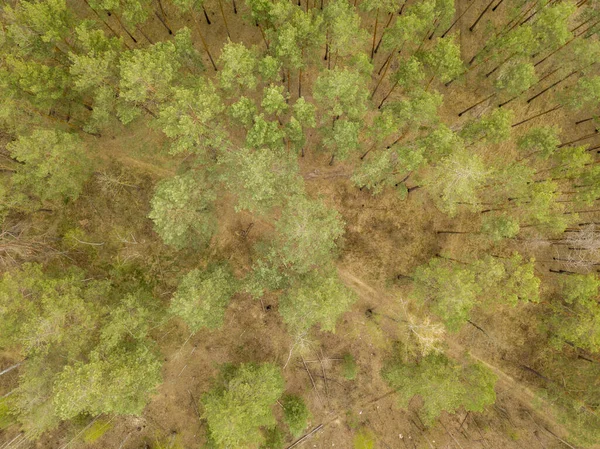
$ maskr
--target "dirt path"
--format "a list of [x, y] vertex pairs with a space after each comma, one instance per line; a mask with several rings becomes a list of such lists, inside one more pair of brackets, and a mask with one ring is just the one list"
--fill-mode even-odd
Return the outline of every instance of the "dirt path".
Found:
[[[502, 387], [505, 391], [509, 392], [510, 396], [526, 407], [530, 414], [538, 417], [540, 421], [544, 422], [551, 426], [556, 431], [553, 431], [544, 426], [543, 427], [531, 416], [535, 424], [541, 427], [560, 442], [566, 447], [576, 448], [572, 445], [556, 434], [566, 435], [567, 433], [562, 425], [558, 423], [549, 415], [541, 413], [539, 408], [534, 408], [533, 401], [540, 401], [550, 408], [551, 404], [544, 400], [527, 387], [523, 385], [518, 381], [498, 367], [490, 363], [478, 355], [469, 352], [470, 357], [484, 365], [497, 375], [498, 379], [498, 385]], [[346, 285], [354, 290], [362, 299], [377, 302], [380, 298], [385, 297], [391, 299], [389, 294], [378, 289], [370, 285], [348, 270], [338, 266], [338, 272], [341, 278]], [[446, 341], [450, 354], [458, 358], [468, 350], [465, 347], [447, 335]]]

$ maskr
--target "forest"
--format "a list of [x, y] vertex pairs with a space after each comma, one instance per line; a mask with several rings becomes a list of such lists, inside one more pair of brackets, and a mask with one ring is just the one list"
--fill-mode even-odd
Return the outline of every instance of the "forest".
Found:
[[600, 0], [0, 0], [0, 449], [298, 449], [307, 448], [376, 449], [600, 449]]

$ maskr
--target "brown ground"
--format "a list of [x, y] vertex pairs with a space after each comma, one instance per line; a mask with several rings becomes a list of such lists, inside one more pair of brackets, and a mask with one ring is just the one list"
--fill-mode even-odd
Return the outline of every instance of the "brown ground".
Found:
[[[471, 326], [447, 338], [448, 352], [460, 358], [467, 351], [498, 374], [497, 403], [483, 414], [444, 414], [435, 428], [424, 430], [415, 411], [397, 409], [393, 395], [378, 374], [398, 332], [397, 324], [388, 318], [400, 315], [399, 299], [405, 298], [407, 287], [395, 278], [399, 274], [406, 274], [442, 250], [466, 255], [474, 244], [465, 236], [437, 236], [436, 229], [475, 230], [474, 215], [451, 220], [436, 210], [423, 190], [411, 193], [406, 201], [399, 201], [393, 191], [376, 198], [353, 187], [347, 178], [350, 169], [341, 164], [328, 167], [329, 156], [312, 151], [309, 147], [301, 166], [310, 193], [323, 196], [342, 213], [347, 225], [338, 266], [343, 281], [357, 292], [360, 299], [341, 320], [335, 334], [315, 332], [308, 341], [294, 343], [278, 317], [276, 299], [267, 295], [262, 304], [242, 295], [235, 296], [227, 313], [223, 332], [202, 331], [190, 336], [183, 324], [171, 323], [156, 336], [165, 357], [164, 381], [141, 418], [114, 418], [111, 429], [93, 445], [84, 445], [76, 434], [59, 429], [33, 444], [24, 443], [17, 448], [105, 448], [140, 449], [160, 438], [176, 435], [187, 449], [201, 448], [207, 426], [198, 416], [194, 403], [207, 389], [221, 362], [267, 361], [283, 365], [288, 391], [304, 396], [313, 415], [309, 429], [322, 424], [323, 428], [298, 447], [351, 449], [353, 437], [360, 430], [369, 430], [376, 436], [376, 448], [459, 448], [507, 449], [512, 448], [566, 448], [563, 430], [546, 414], [529, 385], [532, 379], [517, 364], [527, 360], [527, 331], [524, 317], [509, 307], [493, 320], [482, 311], [475, 322], [486, 330], [487, 335]], [[101, 137], [102, 154], [135, 173], [143, 173], [148, 184], [176, 172], [179, 161], [157, 155], [156, 148], [164, 145], [164, 138], [143, 128], [129, 127]], [[239, 267], [250, 265], [249, 250], [260, 235], [269, 232], [269, 227], [244, 214], [234, 214], [225, 200], [220, 210], [222, 227], [215, 246], [220, 255], [234, 258]], [[455, 113], [486, 95], [485, 89], [473, 90], [474, 80], [469, 78], [465, 84], [454, 83], [449, 89], [439, 86], [446, 99], [442, 113], [447, 124], [458, 124]], [[154, 248], [157, 242], [148, 220], [137, 228], [136, 244], [122, 243], [123, 257], [172, 257]], [[208, 27], [202, 16], [197, 16], [215, 59], [226, 34], [217, 3], [209, 0], [206, 6], [213, 24]], [[231, 13], [231, 4], [223, 3], [233, 40], [263, 45], [258, 30]], [[465, 30], [488, 2], [479, 0], [461, 21], [461, 42], [466, 60], [480, 43]], [[114, 224], [92, 211], [80, 217], [86, 231], [98, 238]], [[343, 379], [338, 358], [348, 351], [354, 355], [360, 368], [355, 382]], [[524, 118], [554, 106], [541, 99], [527, 106], [516, 102], [513, 106], [518, 117]], [[564, 124], [566, 140], [583, 134], [583, 129], [574, 130], [561, 111], [544, 117], [544, 123]], [[164, 39], [166, 32], [156, 17], [145, 29], [148, 36]], [[15, 436], [11, 428], [1, 437], [0, 448]], [[252, 222], [256, 222], [247, 239], [239, 234]], [[503, 146], [489, 147], [490, 154], [511, 150]], [[138, 213], [147, 214], [147, 206], [140, 200]], [[456, 2], [459, 13], [469, 2], [465, 0]], [[7, 385], [15, 380], [13, 373], [2, 378]], [[506, 335], [510, 335], [514, 347], [506, 348]], [[169, 20], [175, 29], [183, 24], [174, 19]], [[375, 67], [379, 66], [384, 55], [377, 55]], [[540, 273], [549, 268], [540, 264]], [[472, 113], [480, 114], [486, 105]]]

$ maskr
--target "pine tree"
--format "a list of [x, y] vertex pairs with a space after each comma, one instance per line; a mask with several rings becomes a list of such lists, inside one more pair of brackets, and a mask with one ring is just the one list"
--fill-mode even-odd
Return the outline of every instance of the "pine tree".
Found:
[[256, 53], [253, 49], [249, 49], [241, 43], [233, 43], [230, 41], [224, 45], [219, 61], [219, 65], [221, 68], [218, 73], [219, 85], [229, 93], [233, 94], [239, 89], [248, 89], [252, 90], [257, 86], [258, 80], [256, 74], [257, 72], [256, 68], [259, 61]]
[[296, 334], [307, 331], [314, 325], [319, 325], [321, 330], [325, 331], [334, 332], [336, 323], [341, 315], [349, 309], [356, 299], [355, 295], [341, 281], [333, 269], [327, 268], [323, 270], [314, 270], [295, 280], [287, 291], [280, 299], [279, 311], [288, 327]]
[[327, 207], [323, 201], [310, 199], [302, 194], [289, 199], [282, 211], [281, 217], [276, 224], [277, 233], [276, 246], [282, 264], [295, 272], [302, 274], [307, 273], [318, 266], [324, 266], [333, 258], [336, 247], [335, 240], [344, 233], [343, 223], [338, 212]]
[[468, 411], [482, 411], [486, 406], [495, 402], [495, 394], [494, 389], [497, 377], [486, 368], [479, 364], [475, 364], [464, 367], [449, 359], [441, 354], [431, 354], [416, 363], [412, 364], [406, 364], [396, 360], [391, 361], [383, 368], [382, 375], [389, 385], [396, 390], [400, 407], [407, 408], [410, 401], [415, 395], [419, 395], [423, 400], [423, 404], [419, 411], [419, 415], [426, 426], [431, 426], [440, 416], [442, 412], [453, 413], [462, 406]]
[[562, 347], [566, 342], [592, 352], [600, 352], [600, 306], [597, 300], [600, 281], [594, 274], [574, 274], [566, 276], [561, 276], [559, 296], [552, 305], [553, 315], [549, 323], [554, 334], [552, 340], [557, 347]]
[[[15, 141], [8, 144], [7, 148], [13, 158], [21, 164], [16, 165], [16, 170], [11, 178], [11, 182], [18, 195], [31, 195], [41, 203], [65, 200], [75, 200], [80, 194], [86, 181], [91, 174], [92, 166], [83, 148], [83, 144], [76, 135], [60, 131], [39, 129], [27, 136], [21, 136]], [[25, 207], [31, 199], [24, 198], [23, 203]], [[31, 205], [35, 208], [35, 201]]]
[[471, 270], [456, 263], [439, 258], [434, 258], [426, 265], [417, 268], [413, 276], [413, 296], [421, 302], [429, 302], [432, 311], [441, 318], [450, 332], [458, 331], [463, 324], [469, 319], [471, 310], [475, 305], [479, 296], [482, 292], [481, 287], [476, 281], [475, 273]]
[[466, 149], [460, 149], [443, 159], [435, 165], [425, 180], [427, 187], [433, 197], [437, 207], [442, 211], [451, 216], [457, 215], [459, 203], [472, 204], [474, 209], [479, 207], [477, 203], [478, 193], [486, 178], [488, 172], [481, 158], [476, 154], [469, 153]]
[[209, 241], [217, 226], [216, 218], [213, 214], [214, 202], [217, 196], [206, 178], [200, 174], [192, 171], [185, 174], [163, 180], [158, 185], [151, 203], [152, 209], [149, 216], [154, 222], [156, 231], [167, 245], [171, 245], [178, 249], [189, 247], [195, 248], [205, 246]]
[[193, 333], [203, 328], [214, 329], [222, 327], [226, 308], [236, 289], [236, 280], [228, 264], [217, 264], [209, 267], [203, 271], [196, 269], [187, 273], [181, 281], [172, 300], [171, 313], [181, 318], [188, 326]]
[[159, 126], [172, 142], [170, 150], [171, 154], [192, 153], [203, 155], [213, 155], [215, 151], [228, 143], [227, 135], [222, 123], [222, 117], [225, 107], [216, 89], [210, 82], [197, 78], [190, 87], [173, 87], [169, 99], [160, 104], [158, 119]]
[[227, 153], [220, 161], [223, 165], [223, 179], [230, 190], [237, 193], [237, 201], [236, 210], [244, 209], [260, 214], [265, 214], [269, 212], [275, 207], [283, 205], [287, 199], [303, 193], [303, 181], [298, 172], [297, 160], [288, 153], [266, 149], [252, 150], [243, 148], [238, 150]]
[[310, 418], [310, 412], [301, 397], [290, 395], [283, 395], [281, 402], [283, 406], [284, 420], [288, 426], [291, 434], [295, 438], [300, 437], [307, 426]]
[[238, 366], [226, 366], [212, 390], [202, 396], [201, 403], [203, 410], [203, 418], [207, 420], [209, 431], [209, 438], [217, 448], [242, 447], [255, 446], [263, 442], [264, 438], [260, 431], [260, 427], [274, 427], [276, 421], [271, 408], [284, 391], [284, 381], [279, 368], [271, 364], [242, 364]]
[[83, 413], [94, 415], [109, 413], [140, 415], [148, 400], [148, 395], [161, 381], [161, 364], [156, 353], [148, 349], [146, 345], [140, 343], [120, 348], [113, 348], [109, 352], [95, 351], [91, 353], [88, 362], [77, 362], [66, 367], [57, 377], [54, 389], [54, 405], [58, 416], [63, 419], [69, 419]]

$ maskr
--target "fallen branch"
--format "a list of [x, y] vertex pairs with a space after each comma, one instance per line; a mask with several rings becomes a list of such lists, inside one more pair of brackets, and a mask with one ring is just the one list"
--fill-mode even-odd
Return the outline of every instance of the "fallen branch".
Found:
[[287, 449], [291, 449], [297, 446], [314, 434], [323, 428], [323, 424], [320, 424], [320, 425], [316, 427], [308, 433], [303, 436], [295, 442], [286, 448]]

